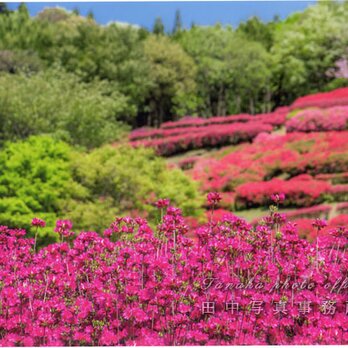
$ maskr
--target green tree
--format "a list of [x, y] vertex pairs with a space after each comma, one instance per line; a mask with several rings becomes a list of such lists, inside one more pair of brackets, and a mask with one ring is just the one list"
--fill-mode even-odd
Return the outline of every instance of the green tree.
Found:
[[165, 160], [154, 155], [151, 149], [137, 149], [127, 146], [112, 147], [107, 145], [87, 153], [75, 150], [67, 144], [48, 136], [33, 136], [23, 141], [6, 144], [0, 152], [0, 224], [30, 230], [31, 219], [37, 216], [46, 220], [48, 226], [41, 233], [49, 239], [41, 241], [45, 243], [56, 238], [53, 229], [56, 220], [69, 218], [73, 220], [75, 231], [91, 229], [101, 232], [110, 225], [116, 215], [141, 215], [149, 217], [154, 223], [158, 223], [158, 212], [153, 203], [159, 198], [169, 198], [173, 204], [181, 207], [185, 215], [198, 216], [201, 212], [202, 197], [195, 182], [178, 169], [168, 169]]
[[87, 18], [91, 20], [94, 20], [95, 18], [94, 14], [92, 10], [90, 10], [87, 15]]
[[98, 146], [104, 143], [119, 139], [125, 129], [123, 125], [118, 121], [122, 114], [126, 115], [129, 111], [126, 97], [112, 89], [109, 85], [97, 82], [89, 84], [80, 83], [78, 78], [61, 70], [49, 70], [29, 76], [22, 74], [14, 75], [6, 74], [0, 75], [0, 134], [1, 140], [18, 140], [35, 134], [50, 133], [73, 144], [81, 145], [88, 148]]
[[29, 51], [20, 51], [4, 50], [0, 50], [0, 72], [17, 73], [22, 72], [31, 73], [36, 72], [42, 69], [44, 65], [42, 61], [35, 52]]
[[237, 33], [243, 34], [248, 40], [253, 41], [260, 42], [268, 51], [272, 47], [273, 43], [274, 22], [266, 23], [262, 22], [258, 17], [254, 16], [245, 22], [240, 23], [237, 29]]
[[151, 83], [145, 103], [148, 113], [147, 124], [156, 126], [169, 119], [184, 115], [195, 111], [196, 107], [196, 96], [195, 98], [196, 86], [195, 81], [196, 71], [194, 62], [177, 43], [173, 43], [170, 39], [164, 36], [157, 37], [151, 36], [144, 41], [144, 54], [149, 72], [149, 78]]
[[161, 17], [157, 17], [155, 20], [153, 27], [153, 31], [152, 32], [157, 35], [164, 35], [165, 31], [164, 25], [162, 21]]
[[6, 14], [5, 15], [10, 13], [10, 9], [9, 11], [7, 4], [3, 2], [0, 2], [0, 15]]
[[180, 32], [182, 29], [182, 20], [180, 10], [176, 10], [175, 16], [174, 25], [173, 29], [172, 34], [176, 34]]
[[348, 6], [346, 2], [341, 3], [337, 2], [320, 2], [316, 5], [310, 7], [301, 13], [297, 13], [289, 17], [283, 22], [278, 23], [275, 28], [274, 39], [274, 44], [271, 50], [272, 55], [274, 58], [273, 73], [273, 83], [275, 87], [274, 97], [276, 105], [283, 104], [289, 104], [299, 96], [320, 91], [326, 85], [332, 81], [334, 77], [326, 72], [334, 66], [336, 62], [344, 53], [348, 44]]
[[183, 32], [179, 39], [181, 44], [194, 59], [198, 68], [197, 79], [198, 91], [201, 102], [198, 112], [201, 116], [224, 115], [228, 113], [249, 112], [253, 113], [266, 108], [265, 100], [268, 100], [266, 91], [270, 88], [269, 83], [270, 75], [269, 68], [270, 58], [265, 49], [261, 44], [248, 40], [234, 32], [231, 27], [222, 27], [218, 25], [214, 27], [195, 27], [188, 31]]

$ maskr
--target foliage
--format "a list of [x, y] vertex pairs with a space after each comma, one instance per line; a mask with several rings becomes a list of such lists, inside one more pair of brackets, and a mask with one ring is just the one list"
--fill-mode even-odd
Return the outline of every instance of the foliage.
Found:
[[274, 57], [273, 74], [272, 72], [275, 89], [274, 98], [277, 104], [286, 105], [293, 101], [296, 97], [319, 91], [334, 79], [327, 72], [335, 66], [335, 64], [345, 53], [348, 42], [348, 24], [347, 20], [348, 10], [347, 2], [340, 3], [335, 1], [329, 2], [321, 2], [316, 6], [311, 6], [302, 13], [298, 13], [291, 16], [282, 23], [277, 26], [274, 35], [274, 44], [270, 51]]
[[34, 134], [50, 133], [73, 144], [80, 145], [90, 148], [119, 138], [126, 128], [117, 120], [128, 111], [127, 98], [115, 91], [110, 90], [108, 85], [102, 83], [84, 84], [79, 82], [76, 76], [64, 72], [60, 70], [48, 70], [32, 75], [18, 74], [14, 75], [6, 74], [0, 75], [0, 134], [1, 140], [19, 140]]
[[0, 218], [1, 224], [5, 224], [13, 227], [18, 227], [29, 228], [31, 219], [34, 214], [46, 219], [48, 223], [47, 229], [45, 231], [49, 230], [60, 212], [64, 201], [74, 198], [81, 198], [85, 196], [86, 190], [80, 185], [73, 180], [69, 162], [71, 160], [72, 152], [68, 145], [62, 142], [58, 141], [46, 136], [39, 137], [30, 137], [26, 142], [12, 143], [7, 143], [0, 153]]
[[202, 201], [196, 184], [179, 169], [168, 170], [163, 159], [156, 157], [151, 150], [136, 149], [126, 146], [116, 148], [109, 146], [100, 148], [89, 153], [77, 152], [64, 142], [56, 140], [48, 136], [32, 136], [25, 141], [6, 144], [0, 154], [0, 224], [25, 228], [29, 229], [32, 216], [36, 215], [47, 220], [47, 227], [44, 232], [52, 229], [54, 221], [58, 218], [74, 217], [80, 219], [76, 227], [79, 230], [90, 228], [97, 229], [105, 228], [105, 222], [112, 218], [117, 214], [128, 214], [133, 215], [139, 211], [154, 218], [155, 210], [153, 204], [158, 197], [168, 197], [173, 203], [182, 205], [185, 215], [197, 216], [201, 213], [200, 206]]
[[149, 113], [148, 125], [159, 125], [166, 120], [166, 114], [182, 116], [195, 110], [195, 87], [196, 89], [195, 79], [196, 69], [193, 61], [183, 50], [177, 43], [171, 42], [169, 38], [162, 36], [155, 37], [151, 36], [144, 41], [144, 55], [148, 63], [151, 86], [148, 93], [147, 100], [147, 106]]
[[200, 211], [201, 198], [198, 193], [196, 185], [178, 169], [168, 170], [164, 160], [155, 156], [152, 150], [143, 148], [135, 149], [128, 146], [105, 146], [83, 155], [74, 162], [74, 178], [90, 191], [90, 200], [97, 201], [102, 201], [98, 204], [108, 204], [117, 208], [113, 215], [135, 211], [149, 214], [153, 216], [154, 212], [153, 204], [158, 198], [163, 197], [169, 198], [173, 203], [182, 205], [184, 215], [199, 215]]
[[237, 34], [229, 27], [223, 28], [218, 25], [214, 27], [195, 27], [181, 34], [178, 40], [188, 53], [194, 58], [198, 68], [198, 73], [197, 77], [199, 90], [199, 95], [202, 100], [202, 104], [199, 113], [202, 115], [223, 115], [245, 111], [255, 113], [256, 110], [261, 111], [261, 108], [255, 108], [255, 102], [266, 95], [270, 77], [269, 68], [270, 58], [262, 45], [253, 41], [249, 41]]
[[0, 69], [14, 73], [24, 69], [31, 71], [44, 70], [58, 64], [67, 71], [76, 75], [80, 81], [93, 84], [95, 80], [104, 80], [110, 90], [122, 99], [126, 98], [125, 111], [117, 119], [133, 126], [158, 125], [165, 121], [171, 121], [187, 114], [208, 116], [247, 112], [251, 114], [270, 111], [277, 106], [289, 104], [297, 97], [322, 90], [327, 90], [347, 85], [345, 74], [339, 73], [341, 62], [347, 61], [347, 2], [320, 2], [282, 21], [276, 18], [265, 24], [257, 16], [243, 22], [235, 29], [218, 25], [207, 27], [194, 26], [190, 29], [183, 29], [180, 13], [175, 14], [173, 31], [167, 34], [160, 18], [156, 18], [153, 33], [133, 25], [124, 25], [114, 22], [104, 26], [98, 25], [91, 15], [83, 17], [77, 11], [69, 12], [60, 8], [47, 8], [32, 19], [23, 3], [17, 10], [0, 15]]

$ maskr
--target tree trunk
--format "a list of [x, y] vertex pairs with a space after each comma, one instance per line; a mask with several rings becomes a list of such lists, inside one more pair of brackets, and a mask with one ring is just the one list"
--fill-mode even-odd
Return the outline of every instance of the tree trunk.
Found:
[[239, 94], [236, 96], [236, 109], [237, 113], [241, 113], [241, 98]]
[[250, 113], [253, 115], [255, 111], [254, 108], [254, 101], [252, 97], [250, 97], [249, 100], [249, 105]]

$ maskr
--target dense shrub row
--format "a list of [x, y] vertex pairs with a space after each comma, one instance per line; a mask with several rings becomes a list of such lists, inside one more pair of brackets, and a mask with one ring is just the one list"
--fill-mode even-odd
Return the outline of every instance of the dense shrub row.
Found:
[[342, 132], [308, 133], [292, 133], [284, 135], [266, 134], [261, 134], [254, 139], [253, 144], [248, 144], [238, 147], [235, 151], [217, 158], [202, 158], [195, 161], [191, 174], [199, 182], [204, 190], [232, 191], [240, 184], [252, 181], [264, 181], [281, 174], [292, 177], [304, 173], [309, 173], [313, 175], [332, 173], [344, 173], [348, 171], [348, 144], [346, 140], [348, 136], [348, 131]]
[[247, 114], [241, 114], [226, 116], [217, 116], [205, 119], [197, 117], [185, 117], [178, 121], [165, 122], [161, 126], [162, 129], [184, 128], [193, 126], [200, 127], [218, 124], [222, 124], [240, 122], [245, 122], [260, 121], [265, 123], [269, 123], [279, 125], [284, 123], [285, 117], [287, 110], [280, 108], [278, 111], [271, 113], [251, 115]]
[[315, 206], [304, 208], [300, 208], [286, 213], [287, 218], [292, 220], [293, 219], [308, 218], [306, 219], [323, 218], [327, 219], [332, 208], [331, 206], [327, 205], [317, 205], [319, 206]]
[[236, 188], [236, 206], [238, 209], [245, 208], [249, 208], [255, 206], [265, 206], [269, 201], [269, 195], [278, 193], [279, 192], [284, 192], [288, 198], [287, 201], [288, 206], [307, 207], [322, 202], [324, 198], [323, 196], [331, 191], [332, 187], [329, 183], [323, 181], [311, 180], [299, 180], [295, 178], [287, 181], [279, 179], [273, 179], [269, 181], [244, 183]]
[[312, 107], [327, 108], [335, 106], [348, 105], [348, 88], [341, 88], [328, 92], [318, 93], [304, 96], [299, 98], [290, 106], [290, 110], [301, 109]]
[[254, 206], [261, 206], [267, 204], [268, 195], [283, 191], [288, 197], [287, 203], [289, 206], [304, 207], [311, 206], [329, 199], [332, 201], [343, 202], [348, 200], [348, 185], [331, 185], [330, 183], [320, 180], [316, 180], [311, 177], [305, 179], [300, 176], [286, 181], [275, 178], [269, 181], [253, 182], [242, 184], [236, 188], [236, 192], [235, 203], [237, 208], [246, 208]]
[[[153, 345], [332, 344], [348, 344], [346, 304], [348, 287], [341, 281], [347, 277], [347, 254], [345, 250], [348, 236], [346, 228], [335, 228], [328, 237], [317, 237], [326, 224], [323, 220], [312, 221], [312, 230], [316, 237], [316, 246], [298, 237], [296, 225], [287, 221], [282, 215], [274, 211], [255, 227], [230, 214], [215, 222], [212, 221], [196, 230], [197, 243], [184, 237], [188, 230], [178, 209], [169, 206], [157, 230], [153, 231], [143, 218], [116, 218], [102, 238], [95, 232], [83, 232], [72, 242], [68, 242], [72, 234], [70, 221], [58, 221], [55, 231], [65, 242], [50, 245], [36, 253], [34, 240], [22, 238], [26, 231], [1, 227], [0, 240], [1, 303], [0, 320], [0, 346], [119, 345]], [[215, 194], [210, 197], [210, 203], [215, 206], [220, 198]], [[168, 202], [162, 199], [158, 205], [163, 212]], [[32, 223], [39, 229], [44, 223], [36, 218]], [[329, 300], [336, 306], [334, 312], [328, 304]]]
[[213, 125], [248, 123], [253, 123], [258, 122], [271, 125], [277, 127], [285, 123], [285, 113], [268, 113], [270, 114], [248, 115], [235, 115], [223, 117], [213, 117], [208, 119], [198, 118], [193, 118], [185, 119], [175, 122], [170, 122], [162, 124], [161, 129], [142, 128], [136, 129], [130, 133], [129, 138], [132, 141], [144, 139], [163, 138], [181, 134], [204, 132], [211, 130]]
[[262, 132], [268, 132], [272, 131], [272, 125], [256, 122], [251, 122], [249, 123], [237, 123], [229, 125], [218, 125], [207, 127], [196, 133], [185, 133], [180, 135], [157, 139], [143, 140], [132, 142], [130, 143], [135, 147], [143, 146], [146, 147], [154, 148], [159, 155], [167, 156], [194, 149], [214, 147], [233, 144], [237, 144], [243, 142], [250, 141], [257, 135]]
[[343, 107], [334, 107], [326, 109], [308, 109], [301, 111], [288, 121], [286, 123], [286, 128], [287, 132], [310, 132], [333, 131], [337, 131], [344, 130], [348, 129], [348, 106]]
[[315, 176], [316, 179], [321, 180], [330, 181], [334, 184], [348, 184], [348, 174], [347, 172], [345, 173], [339, 173], [323, 174], [319, 174]]

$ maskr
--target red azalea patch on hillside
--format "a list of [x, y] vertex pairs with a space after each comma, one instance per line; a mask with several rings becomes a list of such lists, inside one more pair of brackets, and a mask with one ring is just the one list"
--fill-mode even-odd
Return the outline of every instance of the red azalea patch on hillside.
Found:
[[164, 138], [178, 135], [205, 132], [213, 127], [211, 126], [238, 124], [243, 123], [247, 124], [254, 123], [258, 124], [259, 123], [270, 125], [274, 127], [278, 127], [284, 124], [286, 115], [284, 111], [280, 112], [277, 112], [265, 114], [251, 115], [237, 115], [218, 117], [212, 117], [207, 119], [199, 118], [190, 118], [189, 120], [185, 119], [174, 122], [163, 123], [160, 129], [149, 128], [145, 127], [133, 130], [129, 136], [129, 141], [134, 141], [148, 139]]
[[284, 192], [287, 198], [286, 202], [288, 206], [307, 207], [319, 203], [323, 200], [323, 194], [330, 192], [332, 188], [329, 183], [312, 179], [313, 180], [303, 180], [295, 178], [287, 181], [275, 178], [269, 181], [256, 182], [246, 183], [241, 185], [236, 188], [236, 207], [239, 209], [244, 209], [257, 206], [264, 206], [270, 203], [269, 199], [269, 195]]
[[200, 182], [202, 189], [207, 191], [214, 190], [222, 191], [226, 190], [231, 191], [241, 184], [256, 181], [264, 181], [281, 174], [286, 174], [292, 176], [305, 173], [315, 175], [323, 173], [343, 173], [348, 171], [348, 131], [343, 132], [309, 133], [292, 133], [284, 135], [260, 134], [252, 144], [244, 144], [235, 151], [219, 159], [213, 158], [202, 158], [197, 160], [193, 168], [190, 172], [193, 178]]
[[157, 154], [167, 156], [195, 149], [217, 147], [225, 145], [238, 144], [242, 142], [250, 141], [262, 132], [271, 132], [273, 128], [268, 124], [253, 122], [248, 123], [237, 123], [229, 125], [218, 125], [202, 128], [199, 132], [189, 133], [157, 139], [143, 140], [135, 141], [130, 144], [136, 147], [141, 146], [154, 148]]
[[307, 108], [310, 107], [315, 107], [326, 108], [334, 106], [348, 105], [348, 89], [346, 86], [345, 88], [341, 88], [328, 92], [318, 93], [301, 97], [296, 100], [290, 107], [290, 110]]
[[310, 132], [333, 131], [337, 131], [344, 130], [348, 129], [348, 106], [343, 106], [339, 107], [334, 107], [326, 109], [309, 109], [303, 110], [298, 113], [292, 118], [286, 122], [286, 128], [287, 132]]

